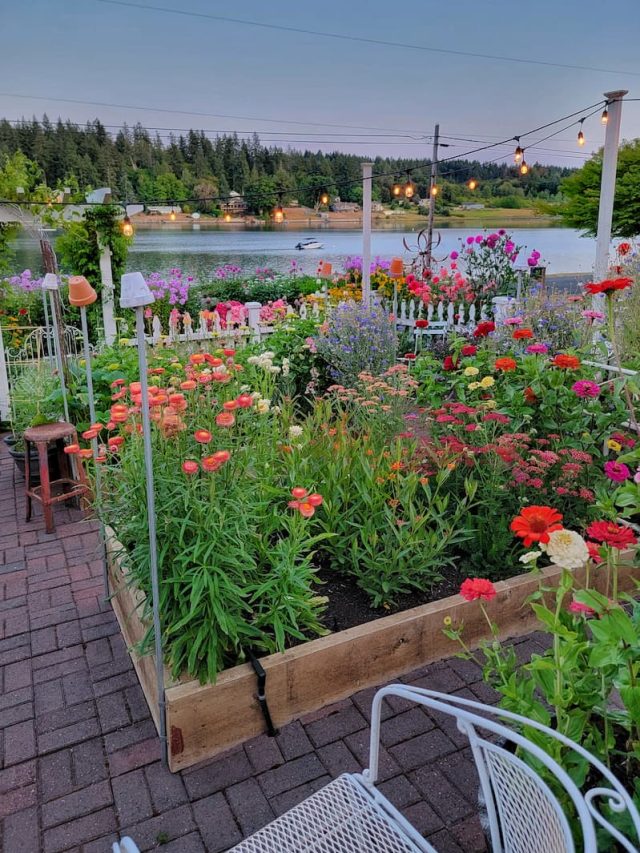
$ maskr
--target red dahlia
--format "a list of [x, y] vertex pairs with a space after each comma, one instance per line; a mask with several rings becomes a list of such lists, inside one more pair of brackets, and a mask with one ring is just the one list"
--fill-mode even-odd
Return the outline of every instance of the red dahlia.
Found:
[[626, 277], [621, 278], [604, 280], [600, 282], [592, 282], [584, 285], [584, 290], [590, 294], [607, 294], [615, 292], [613, 291], [623, 290], [633, 285], [633, 279]]
[[535, 542], [549, 543], [549, 534], [554, 531], [562, 529], [562, 514], [550, 507], [533, 505], [522, 509], [520, 515], [516, 516], [511, 523], [510, 528], [517, 536], [523, 539], [523, 545], [528, 548]]
[[476, 327], [473, 334], [475, 338], [479, 338], [484, 337], [491, 333], [495, 331], [495, 323], [491, 321], [481, 321]]
[[557, 367], [565, 369], [576, 369], [580, 367], [580, 359], [574, 356], [563, 354], [559, 354], [552, 360], [552, 364]]

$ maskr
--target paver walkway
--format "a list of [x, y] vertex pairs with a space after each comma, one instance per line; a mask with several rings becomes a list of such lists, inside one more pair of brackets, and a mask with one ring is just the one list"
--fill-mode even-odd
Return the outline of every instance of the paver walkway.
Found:
[[[162, 768], [154, 726], [110, 606], [102, 601], [102, 570], [95, 522], [84, 521], [76, 510], [57, 509], [55, 534], [47, 535], [38, 509], [32, 523], [24, 523], [23, 481], [13, 481], [14, 466], [3, 445], [0, 460], [0, 847], [3, 853], [110, 853], [112, 842], [125, 832], [136, 840], [142, 851], [158, 849], [168, 853], [215, 853], [228, 848], [342, 772], [360, 770], [367, 762], [369, 710], [374, 690], [363, 691], [338, 704], [283, 727], [276, 740], [263, 735], [217, 759], [175, 775]], [[451, 722], [439, 725], [424, 710], [396, 702], [383, 726], [382, 789], [442, 853], [479, 853], [486, 849], [478, 818], [475, 773], [462, 737]], [[492, 700], [474, 664], [454, 659], [424, 668], [403, 680], [422, 686]], [[539, 648], [531, 637], [518, 644], [523, 658]]]

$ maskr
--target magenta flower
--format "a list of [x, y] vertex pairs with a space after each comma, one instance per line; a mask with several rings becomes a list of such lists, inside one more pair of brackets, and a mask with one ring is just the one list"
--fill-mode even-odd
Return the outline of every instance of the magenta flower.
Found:
[[640, 469], [639, 467], [636, 471], [636, 473], [634, 475], [634, 483], [639, 484], [640, 484]]
[[548, 351], [548, 346], [543, 343], [535, 343], [526, 347], [525, 352], [529, 354], [546, 354]]
[[583, 615], [587, 618], [591, 618], [596, 615], [596, 611], [589, 607], [589, 606], [575, 600], [573, 600], [569, 606], [568, 611], [574, 615]]
[[585, 399], [586, 398], [597, 398], [601, 392], [599, 386], [596, 382], [589, 380], [581, 380], [576, 382], [572, 385], [572, 389], [578, 397]]
[[474, 243], [474, 237], [470, 236], [466, 239], [467, 244], [470, 245]]
[[459, 256], [458, 252], [454, 250], [450, 253], [450, 257], [452, 260], [456, 260]]
[[607, 477], [614, 482], [622, 483], [629, 478], [631, 473], [628, 467], [623, 463], [615, 461], [610, 461], [605, 463], [604, 467], [604, 471]]
[[478, 244], [482, 243], [483, 241], [483, 236], [481, 235], [477, 235], [475, 238], [475, 243]]

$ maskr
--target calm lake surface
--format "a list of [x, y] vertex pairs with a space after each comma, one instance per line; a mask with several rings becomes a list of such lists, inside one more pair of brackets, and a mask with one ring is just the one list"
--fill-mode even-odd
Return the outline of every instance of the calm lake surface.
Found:
[[[294, 260], [303, 272], [314, 274], [319, 260], [331, 261], [337, 271], [348, 256], [360, 255], [362, 251], [362, 236], [359, 230], [325, 230], [321, 231], [214, 228], [196, 225], [185, 228], [168, 225], [152, 229], [138, 229], [128, 259], [128, 269], [148, 273], [178, 267], [188, 274], [206, 279], [218, 267], [224, 264], [235, 264], [250, 272], [257, 267], [267, 267], [279, 272], [288, 272]], [[591, 272], [595, 254], [595, 239], [581, 237], [574, 229], [552, 227], [508, 228], [516, 244], [523, 247], [519, 260], [523, 263], [534, 248], [541, 252], [541, 263], [546, 263], [549, 274]], [[372, 257], [411, 256], [402, 243], [404, 239], [411, 248], [416, 246], [417, 230], [387, 230], [372, 233]], [[442, 260], [468, 236], [478, 234], [481, 229], [459, 228], [440, 228], [441, 243], [434, 255]], [[39, 251], [36, 242], [21, 236], [16, 242], [17, 267], [40, 270]], [[297, 251], [294, 244], [312, 236], [318, 238], [324, 246], [321, 250]]]

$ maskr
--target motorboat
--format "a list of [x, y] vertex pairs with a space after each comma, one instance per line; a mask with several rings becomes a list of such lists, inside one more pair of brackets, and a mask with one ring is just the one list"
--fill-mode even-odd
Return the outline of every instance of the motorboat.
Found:
[[323, 248], [323, 244], [314, 238], [310, 238], [297, 243], [295, 247], [298, 250], [318, 250]]

